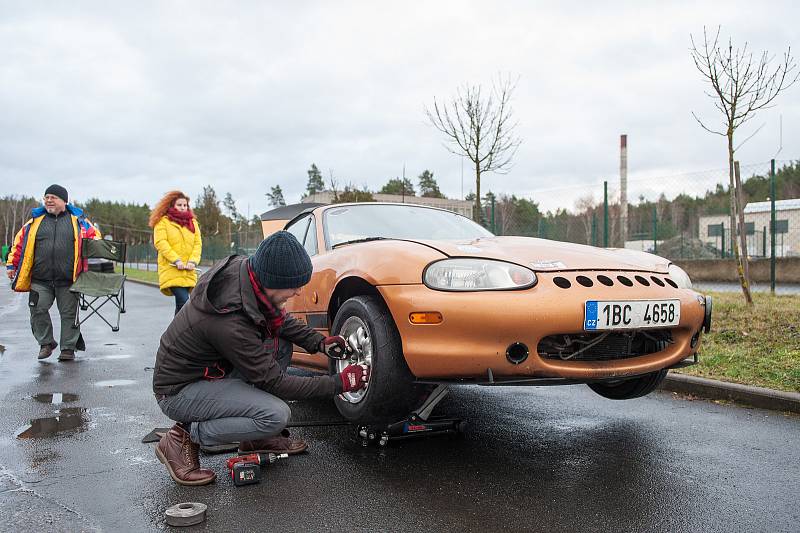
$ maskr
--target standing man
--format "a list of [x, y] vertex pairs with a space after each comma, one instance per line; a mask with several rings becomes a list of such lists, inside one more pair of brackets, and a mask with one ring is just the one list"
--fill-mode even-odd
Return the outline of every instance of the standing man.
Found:
[[325, 337], [287, 314], [283, 309], [287, 300], [298, 295], [311, 278], [312, 263], [304, 248], [291, 233], [280, 231], [263, 240], [253, 257], [230, 256], [201, 277], [188, 302], [176, 316], [162, 336], [156, 358], [153, 380], [153, 389], [160, 408], [169, 417], [178, 422], [161, 438], [155, 453], [176, 483], [184, 485], [206, 485], [215, 479], [214, 471], [200, 468], [198, 447], [238, 442], [241, 453], [264, 452], [296, 454], [306, 450], [307, 443], [291, 438], [285, 428], [292, 413], [284, 400], [332, 396], [364, 388], [370, 375], [367, 365], [348, 365], [339, 375], [310, 377], [292, 376], [285, 372], [291, 357], [291, 344], [285, 352], [280, 347], [282, 343], [295, 343], [310, 353], [321, 351], [332, 358], [344, 358], [347, 344], [342, 336]]
[[39, 359], [47, 359], [58, 345], [54, 340], [49, 310], [55, 300], [61, 318], [59, 361], [74, 361], [76, 350], [85, 350], [80, 328], [73, 327], [79, 300], [77, 294], [70, 292], [69, 288], [81, 272], [88, 267], [81, 259], [82, 238], [100, 239], [100, 234], [84, 216], [82, 210], [68, 203], [68, 191], [60, 185], [52, 185], [45, 190], [42, 206], [33, 209], [31, 218], [17, 233], [7, 259], [7, 277], [12, 280], [12, 289], [18, 292], [29, 292], [29, 304], [32, 332], [40, 346]]

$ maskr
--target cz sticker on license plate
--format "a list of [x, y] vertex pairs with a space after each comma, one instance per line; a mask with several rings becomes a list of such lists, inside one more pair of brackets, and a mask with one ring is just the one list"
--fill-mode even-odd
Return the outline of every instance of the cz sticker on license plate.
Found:
[[642, 300], [620, 301], [585, 301], [585, 313], [584, 330], [588, 331], [622, 329], [653, 328], [668, 327], [678, 325], [680, 320], [680, 300], [675, 299], [667, 300]]

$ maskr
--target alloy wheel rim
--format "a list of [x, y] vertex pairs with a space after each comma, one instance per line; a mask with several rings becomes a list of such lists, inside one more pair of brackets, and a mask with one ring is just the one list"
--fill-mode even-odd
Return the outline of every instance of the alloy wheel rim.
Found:
[[[345, 338], [353, 350], [350, 358], [336, 361], [336, 366], [337, 372], [340, 372], [346, 367], [351, 364], [365, 364], [370, 368], [372, 365], [373, 345], [370, 331], [366, 323], [361, 318], [354, 316], [350, 316], [344, 323], [339, 334]], [[356, 404], [362, 401], [366, 395], [369, 387], [369, 383], [362, 389], [357, 391], [345, 392], [340, 395], [341, 398], [350, 403]]]

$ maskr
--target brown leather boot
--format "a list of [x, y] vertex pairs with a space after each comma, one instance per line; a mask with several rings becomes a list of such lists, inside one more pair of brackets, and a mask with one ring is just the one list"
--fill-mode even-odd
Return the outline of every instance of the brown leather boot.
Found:
[[53, 351], [58, 345], [54, 342], [46, 345], [40, 345], [40, 350], [38, 355], [38, 359], [40, 360], [48, 358], [53, 352]]
[[181, 425], [175, 424], [161, 439], [155, 449], [155, 453], [159, 459], [166, 467], [173, 480], [179, 484], [191, 486], [205, 485], [214, 481], [216, 476], [215, 471], [200, 468], [199, 457], [199, 445], [192, 442], [189, 433]]
[[239, 446], [239, 454], [262, 453], [266, 453], [287, 454], [291, 455], [300, 453], [307, 450], [308, 446], [306, 442], [301, 439], [290, 438], [288, 430], [284, 429], [279, 435], [259, 440], [241, 442]]

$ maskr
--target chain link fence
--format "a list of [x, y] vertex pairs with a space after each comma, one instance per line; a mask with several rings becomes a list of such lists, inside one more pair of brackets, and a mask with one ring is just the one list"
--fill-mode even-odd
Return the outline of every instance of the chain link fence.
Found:
[[[483, 224], [496, 234], [542, 237], [547, 239], [605, 247], [626, 248], [655, 253], [673, 260], [728, 258], [732, 256], [729, 180], [727, 169], [667, 176], [644, 176], [630, 178], [627, 183], [627, 208], [624, 216], [621, 204], [619, 180], [578, 186], [542, 190], [531, 202], [508, 195], [488, 195], [484, 203]], [[752, 258], [770, 258], [773, 248], [777, 258], [800, 257], [800, 162], [777, 161], [774, 177], [770, 162], [740, 166], [747, 255]], [[771, 198], [775, 198], [774, 224]]]

